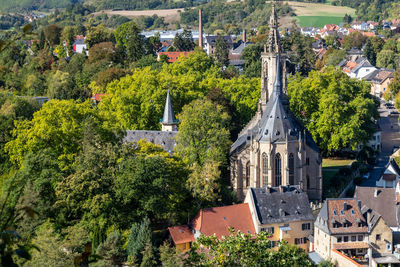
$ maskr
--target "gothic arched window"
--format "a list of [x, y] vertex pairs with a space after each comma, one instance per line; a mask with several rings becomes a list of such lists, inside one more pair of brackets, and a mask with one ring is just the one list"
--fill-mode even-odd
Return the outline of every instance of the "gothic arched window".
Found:
[[294, 180], [294, 156], [292, 152], [291, 154], [289, 154], [288, 164], [289, 170], [289, 183], [290, 185], [294, 185], [295, 181]]
[[282, 165], [281, 161], [281, 157], [279, 153], [278, 152], [275, 156], [275, 182], [274, 186], [280, 186], [282, 183], [282, 176], [281, 165]]
[[246, 187], [249, 187], [250, 183], [250, 162], [249, 160], [246, 164]]
[[266, 153], [263, 153], [262, 158], [262, 171], [263, 177], [262, 175], [263, 182], [263, 186], [266, 187], [267, 187], [268, 183], [268, 157]]

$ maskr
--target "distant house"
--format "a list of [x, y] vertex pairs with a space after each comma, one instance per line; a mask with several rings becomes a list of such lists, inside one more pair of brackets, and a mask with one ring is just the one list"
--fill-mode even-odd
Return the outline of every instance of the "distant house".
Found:
[[83, 53], [87, 51], [87, 46], [84, 40], [85, 39], [76, 39], [73, 44], [73, 49], [75, 53]]
[[49, 99], [48, 97], [40, 96], [35, 96], [37, 97], [32, 97], [32, 99], [36, 100], [40, 106], [40, 107], [45, 103], [50, 100]]
[[368, 59], [362, 57], [358, 57], [358, 59], [354, 61], [348, 61], [343, 65], [342, 69], [344, 73], [345, 73], [352, 78], [362, 79], [363, 78], [377, 69], [368, 61]]
[[299, 186], [279, 186], [281, 187], [255, 188], [249, 188], [244, 202], [249, 204], [250, 210], [257, 234], [262, 231], [269, 232], [272, 236], [270, 239], [274, 248], [278, 241], [286, 240], [288, 243], [296, 245], [308, 252], [309, 246], [309, 236], [312, 236], [314, 218], [311, 210], [307, 193], [301, 190]]
[[351, 25], [353, 29], [358, 30], [364, 31], [368, 29], [368, 26], [366, 22], [353, 22]]
[[366, 221], [356, 200], [352, 198], [342, 198], [338, 199], [326, 199], [314, 223], [314, 245], [315, 251], [325, 259], [330, 259], [338, 261], [338, 266], [356, 266], [361, 263], [363, 264], [367, 263], [365, 256], [369, 247], [368, 242], [368, 226]]
[[388, 163], [385, 167], [385, 169], [382, 175], [378, 181], [376, 182], [376, 186], [386, 188], [394, 188], [398, 183], [400, 179], [400, 169], [397, 163], [394, 158], [391, 158]]
[[183, 52], [159, 52], [157, 56], [157, 61], [160, 61], [161, 59], [161, 55], [166, 55], [168, 58], [168, 62], [171, 63], [178, 61], [182, 57], [188, 57], [191, 52], [192, 54], [192, 51], [185, 51]]
[[192, 243], [201, 235], [209, 236], [214, 235], [220, 239], [224, 236], [230, 236], [229, 228], [232, 228], [236, 231], [240, 231], [246, 234], [256, 234], [249, 207], [247, 203], [227, 206], [202, 209], [192, 221], [187, 225], [169, 227], [168, 229], [172, 240], [176, 247], [181, 251], [185, 251], [189, 249]]
[[383, 94], [388, 90], [390, 82], [394, 78], [393, 76], [394, 70], [381, 69], [377, 69], [368, 75], [364, 77], [364, 80], [372, 82], [371, 83], [371, 95], [373, 95], [377, 97], [382, 97]]
[[335, 31], [339, 30], [339, 26], [335, 24], [326, 24], [324, 27], [325, 30], [331, 31]]
[[[218, 36], [214, 35], [210, 35], [205, 37], [205, 41], [204, 48], [208, 56], [213, 55], [214, 55], [216, 46], [216, 42], [218, 38]], [[231, 37], [232, 36], [226, 35], [228, 36], [223, 36], [223, 37], [227, 44], [228, 50], [231, 52], [233, 48], [233, 41]]]
[[103, 96], [104, 98], [105, 93], [95, 93], [97, 94], [93, 94], [92, 98], [91, 98], [95, 104], [99, 104], [97, 103], [101, 102]]

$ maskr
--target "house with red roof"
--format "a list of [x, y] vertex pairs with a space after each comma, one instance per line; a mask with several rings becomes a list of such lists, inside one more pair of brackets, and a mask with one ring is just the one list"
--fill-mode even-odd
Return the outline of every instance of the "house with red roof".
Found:
[[234, 205], [210, 208], [200, 210], [194, 219], [188, 225], [174, 226], [168, 228], [171, 238], [176, 247], [181, 251], [185, 251], [189, 249], [192, 243], [201, 235], [210, 236], [214, 235], [220, 239], [224, 236], [230, 236], [229, 228], [232, 228], [236, 231], [240, 231], [246, 234], [256, 234], [256, 231], [253, 222], [248, 203], [243, 203]]
[[160, 61], [161, 59], [161, 55], [166, 55], [168, 58], [168, 62], [171, 63], [181, 60], [179, 59], [183, 57], [185, 58], [188, 57], [191, 52], [192, 54], [192, 51], [184, 51], [182, 52], [159, 52], [157, 57], [157, 61]]

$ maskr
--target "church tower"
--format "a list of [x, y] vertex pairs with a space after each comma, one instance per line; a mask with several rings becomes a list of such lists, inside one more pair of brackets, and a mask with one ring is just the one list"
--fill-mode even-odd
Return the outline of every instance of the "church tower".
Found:
[[163, 118], [161, 121], [162, 127], [162, 131], [177, 131], [177, 121], [174, 116], [174, 113], [172, 105], [170, 93], [169, 88], [168, 91], [165, 106], [164, 111]]
[[237, 194], [238, 199], [242, 200], [250, 188], [273, 187], [292, 185], [297, 185], [307, 193], [310, 200], [315, 201], [320, 201], [322, 197], [322, 159], [317, 145], [314, 141], [312, 136], [291, 111], [286, 92], [286, 57], [282, 50], [280, 45], [277, 18], [274, 5], [270, 20], [270, 30], [267, 43], [262, 54], [261, 94], [257, 113], [239, 134], [238, 138], [232, 145], [230, 151], [230, 161], [231, 183]]
[[264, 51], [261, 55], [262, 64], [261, 79], [261, 95], [259, 105], [259, 112], [263, 113], [265, 106], [271, 95], [273, 90], [273, 84], [275, 80], [276, 76], [276, 70], [277, 60], [278, 54], [281, 54], [280, 58], [280, 62], [283, 70], [281, 73], [283, 82], [283, 90], [286, 94], [286, 57], [282, 53], [280, 43], [280, 39], [278, 27], [279, 27], [278, 20], [276, 13], [275, 6], [273, 2], [272, 7], [271, 15], [269, 23], [269, 29], [270, 29], [267, 42], [264, 46]]

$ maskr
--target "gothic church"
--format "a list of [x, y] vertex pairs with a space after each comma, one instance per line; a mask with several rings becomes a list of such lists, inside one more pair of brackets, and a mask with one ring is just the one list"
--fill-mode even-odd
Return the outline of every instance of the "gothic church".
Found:
[[230, 155], [231, 182], [239, 200], [243, 200], [249, 188], [272, 187], [287, 185], [299, 185], [308, 195], [310, 200], [321, 200], [322, 194], [322, 161], [319, 150], [311, 135], [290, 110], [289, 103], [286, 93], [286, 56], [281, 50], [277, 18], [274, 6], [269, 24], [270, 28], [268, 40], [264, 47], [264, 53], [262, 53], [261, 94], [256, 114], [240, 133], [238, 138], [231, 147]]

